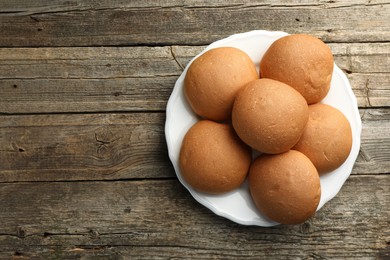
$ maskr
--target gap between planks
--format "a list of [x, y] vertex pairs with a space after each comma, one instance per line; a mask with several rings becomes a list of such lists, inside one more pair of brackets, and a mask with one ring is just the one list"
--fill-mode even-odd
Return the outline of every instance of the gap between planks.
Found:
[[[8, 181], [4, 182], [0, 181], [0, 184], [19, 184], [42, 183], [103, 183], [126, 182], [145, 182], [168, 181], [178, 181], [180, 180], [176, 177], [158, 177], [144, 178], [140, 178], [134, 177], [136, 178], [129, 178], [107, 179], [85, 180], [55, 180], [47, 181], [49, 180], [45, 180], [17, 181]], [[352, 174], [347, 178], [352, 178], [369, 177], [371, 178], [389, 176], [390, 178], [390, 172], [382, 172], [384, 173], [364, 174]]]

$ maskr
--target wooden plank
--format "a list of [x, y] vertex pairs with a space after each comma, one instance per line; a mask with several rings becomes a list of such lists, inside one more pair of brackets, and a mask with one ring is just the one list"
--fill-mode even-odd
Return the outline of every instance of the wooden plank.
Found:
[[164, 111], [168, 100], [178, 76], [162, 77], [124, 78], [90, 79], [22, 79], [0, 80], [0, 89], [2, 90], [0, 98], [0, 114], [39, 113], [90, 112], [117, 112], [148, 111]]
[[[390, 61], [390, 43], [373, 44], [368, 49], [366, 44], [353, 44], [329, 44], [332, 50], [337, 65], [349, 74], [354, 73], [390, 73], [390, 69], [389, 65]], [[370, 61], [376, 60], [375, 64]]]
[[260, 5], [278, 8], [294, 7], [299, 8], [311, 8], [315, 9], [324, 8], [332, 8], [345, 7], [353, 5], [358, 6], [369, 6], [374, 5], [385, 4], [389, 1], [383, 0], [372, 0], [368, 2], [364, 0], [355, 0], [327, 1], [307, 0], [296, 2], [285, 0], [265, 0], [261, 1], [245, 0], [231, 0], [222, 2], [218, 0], [199, 0], [195, 2], [190, 0], [183, 0], [178, 3], [177, 1], [167, 0], [158, 2], [151, 0], [134, 0], [130, 1], [116, 0], [102, 0], [98, 2], [91, 0], [75, 0], [71, 2], [59, 0], [39, 0], [26, 2], [23, 0], [3, 0], [1, 12], [4, 13], [12, 13], [25, 14], [40, 13], [54, 11], [94, 10], [121, 8], [139, 8], [146, 7], [155, 8], [160, 7], [164, 8], [171, 7], [211, 7], [229, 7], [255, 5], [260, 6]]
[[[361, 110], [362, 122], [362, 129], [360, 153], [354, 167], [353, 172], [358, 174], [362, 174], [370, 172], [375, 173], [381, 173], [390, 174], [390, 155], [389, 151], [390, 143], [390, 110], [386, 109], [368, 109], [366, 110]], [[383, 146], [379, 144], [383, 142]]]
[[[205, 46], [168, 46], [150, 48], [152, 47], [53, 48], [0, 48], [0, 113], [14, 114], [19, 113], [100, 112], [121, 111], [164, 111], [175, 82], [182, 70], [194, 56], [203, 50]], [[388, 64], [390, 63], [390, 43], [365, 43], [361, 44], [330, 44], [335, 56], [336, 63], [347, 72], [360, 107], [379, 107], [390, 106], [390, 73]]]
[[97, 179], [148, 178], [172, 177], [173, 173], [168, 158], [163, 126], [165, 115], [160, 113], [153, 113], [137, 114], [87, 114], [65, 115], [15, 116], [9, 116], [1, 117], [0, 128], [0, 182], [30, 180], [74, 180]]
[[[34, 115], [0, 116], [0, 182], [39, 181], [126, 179], [141, 178], [170, 178], [176, 176], [168, 158], [164, 132], [165, 113], [135, 113], [131, 114], [82, 114], [60, 115]], [[363, 126], [361, 152], [353, 170], [353, 174], [382, 174], [389, 173], [390, 165], [390, 131], [390, 109], [369, 109], [362, 110]]]
[[98, 182], [34, 183], [0, 184], [0, 208], [5, 209], [0, 212], [2, 223], [0, 227], [0, 256], [4, 258], [15, 256], [45, 258], [49, 256], [58, 258], [103, 257], [113, 256], [122, 257], [141, 256], [145, 258], [158, 257], [162, 258], [187, 256], [191, 258], [209, 259], [213, 257], [235, 259], [239, 257], [254, 259], [276, 257], [294, 259], [334, 259], [370, 259], [389, 255], [390, 228], [389, 230], [390, 176], [353, 176], [349, 178], [339, 194], [319, 211], [314, 218], [301, 225], [266, 228], [239, 225], [215, 215], [195, 201], [177, 180]]
[[122, 1], [105, 1], [97, 6], [95, 1], [90, 0], [83, 4], [79, 1], [65, 2], [57, 0], [51, 9], [51, 1], [41, 1], [36, 4], [25, 5], [21, 3], [10, 5], [11, 1], [6, 1], [4, 10], [0, 15], [0, 46], [76, 46], [127, 45], [206, 44], [235, 33], [258, 29], [287, 31], [291, 33], [304, 32], [311, 33], [329, 42], [368, 42], [389, 41], [390, 24], [382, 21], [390, 21], [390, 9], [388, 1], [357, 2], [351, 1], [325, 1], [321, 2], [313, 1], [291, 4], [291, 1], [279, 1], [274, 4], [269, 1], [235, 1], [221, 2], [216, 0], [211, 2], [203, 1], [195, 5], [190, 1], [177, 2], [173, 0], [149, 4], [153, 1], [138, 1], [134, 4], [127, 4]]
[[168, 45], [167, 47], [104, 47], [62, 48], [0, 48], [0, 53], [1, 79], [12, 79], [16, 78], [33, 79], [66, 79], [70, 78], [83, 79], [91, 79], [145, 77], [168, 76], [177, 75], [181, 68], [175, 61], [171, 53], [171, 49]]
[[374, 107], [386, 107], [390, 106], [390, 74], [374, 73], [354, 73], [350, 74], [347, 74], [349, 81], [357, 100], [359, 107], [367, 107], [365, 108]]
[[0, 49], [0, 109], [1, 113], [32, 113], [117, 111], [152, 110], [160, 110], [164, 109], [173, 86], [181, 69], [173, 57], [169, 47], [159, 48], [136, 47], [132, 48], [53, 48], [31, 49]]

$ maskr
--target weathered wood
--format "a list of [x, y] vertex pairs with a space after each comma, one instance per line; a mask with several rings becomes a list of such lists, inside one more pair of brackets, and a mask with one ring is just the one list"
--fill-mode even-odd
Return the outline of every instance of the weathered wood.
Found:
[[163, 126], [165, 115], [161, 113], [138, 114], [95, 114], [61, 115], [21, 116], [0, 117], [0, 182], [29, 180], [72, 180], [97, 179], [148, 178], [173, 177], [173, 172], [168, 158]]
[[[4, 116], [0, 117], [0, 182], [34, 181], [87, 180], [149, 178], [168, 178], [176, 176], [168, 159], [164, 133], [165, 113], [134, 113], [132, 114], [81, 114], [59, 115], [34, 115]], [[363, 124], [362, 142], [360, 155], [354, 167], [353, 174], [380, 174], [389, 173], [390, 167], [390, 109], [369, 109], [362, 110]]]
[[[362, 129], [360, 153], [354, 167], [353, 172], [362, 174], [370, 172], [390, 174], [390, 152], [389, 148], [390, 146], [390, 110], [386, 109], [369, 109], [367, 110], [361, 110], [362, 118]], [[383, 142], [383, 146], [379, 144]]]
[[196, 1], [186, 0], [177, 1], [169, 0], [161, 1], [157, 2], [153, 0], [134, 0], [130, 1], [116, 0], [102, 0], [98, 2], [94, 0], [75, 0], [71, 2], [60, 0], [39, 0], [26, 2], [23, 0], [2, 0], [2, 6], [1, 13], [5, 14], [10, 13], [25, 14], [52, 12], [67, 11], [95, 10], [108, 9], [140, 8], [144, 7], [155, 8], [180, 7], [196, 7], [200, 8], [213, 7], [237, 7], [246, 5], [247, 6], [267, 6], [277, 8], [285, 8], [289, 7], [318, 9], [321, 8], [335, 8], [351, 6], [351, 5], [364, 6], [368, 7], [374, 5], [385, 4], [389, 2], [385, 0], [372, 0], [368, 2], [365, 0], [355, 0], [325, 1], [309, 0], [294, 2], [287, 0], [265, 0], [261, 1], [245, 0], [231, 0], [227, 1], [213, 0], [200, 0]]
[[0, 87], [1, 91], [0, 102], [0, 114], [37, 113], [90, 112], [106, 112], [159, 111], [165, 110], [168, 100], [178, 76], [169, 76], [165, 77], [121, 78], [91, 79], [22, 79], [0, 80]]
[[[166, 104], [176, 80], [189, 61], [206, 46], [193, 47], [189, 46], [152, 47], [73, 48], [0, 48], [0, 113], [37, 113], [70, 112], [148, 111], [165, 110]], [[330, 44], [335, 56], [336, 63], [347, 72], [360, 107], [390, 106], [390, 72], [388, 64], [390, 63], [390, 43], [364, 43], [362, 44]]]
[[275, 3], [259, 1], [204, 1], [194, 4], [190, 1], [164, 1], [164, 4], [138, 1], [134, 4], [126, 4], [122, 1], [105, 1], [97, 5], [91, 0], [82, 5], [80, 1], [63, 2], [57, 0], [51, 9], [51, 1], [40, 1], [36, 4], [25, 5], [9, 4], [13, 1], [6, 1], [3, 11], [0, 15], [0, 46], [81, 46], [122, 45], [156, 45], [177, 44], [192, 45], [207, 44], [217, 39], [236, 33], [255, 29], [280, 30], [292, 33], [303, 32], [309, 32], [329, 42], [360, 42], [389, 41], [390, 24], [384, 21], [390, 20], [390, 6], [388, 1], [359, 2], [347, 1], [340, 2], [332, 1], [309, 1], [299, 4], [288, 1], [279, 1]]
[[[390, 92], [386, 91], [390, 88], [390, 43], [383, 43], [385, 44], [372, 45], [368, 48], [361, 44], [351, 44], [347, 45], [335, 44], [329, 44], [335, 57], [335, 61], [340, 68], [345, 72], [346, 72], [358, 101], [360, 107], [383, 106], [390, 106]], [[375, 64], [369, 61], [376, 60]]]
[[169, 47], [159, 48], [137, 47], [133, 48], [65, 48], [23, 49], [0, 49], [0, 112], [7, 113], [27, 113], [76, 112], [158, 110], [164, 109], [177, 77], [181, 70], [179, 66], [172, 55]]
[[353, 73], [351, 74], [347, 74], [350, 83], [357, 100], [359, 107], [386, 107], [390, 106], [390, 74], [374, 73]]
[[[390, 2], [386, 0], [307, 0], [301, 1], [279, 0], [177, 1], [131, 0], [71, 0], [1, 0], [0, 6], [0, 116], [0, 259], [217, 259], [390, 259], [390, 130]], [[326, 204], [316, 216], [302, 225], [267, 228], [241, 226], [218, 216], [196, 202], [178, 181], [168, 158], [164, 135], [165, 106], [174, 84], [186, 64], [208, 44], [229, 35], [256, 29], [279, 30], [295, 33], [308, 33], [319, 37], [328, 43], [334, 53], [336, 62], [347, 74], [359, 104], [363, 125], [361, 151], [351, 175], [336, 198]]]
[[7, 184], [0, 184], [0, 208], [5, 209], [0, 212], [2, 223], [0, 227], [0, 256], [4, 258], [14, 255], [65, 258], [69, 257], [138, 256], [146, 258], [155, 257], [183, 257], [208, 259], [215, 257], [234, 259], [241, 257], [253, 259], [276, 257], [293, 259], [297, 258], [322, 259], [332, 258], [355, 259], [388, 256], [390, 235], [389, 222], [390, 206], [390, 176], [352, 176], [347, 181], [340, 193], [317, 213], [315, 217], [301, 225], [266, 228], [241, 226], [230, 221], [215, 215], [195, 201], [177, 180], [104, 182], [29, 183]]

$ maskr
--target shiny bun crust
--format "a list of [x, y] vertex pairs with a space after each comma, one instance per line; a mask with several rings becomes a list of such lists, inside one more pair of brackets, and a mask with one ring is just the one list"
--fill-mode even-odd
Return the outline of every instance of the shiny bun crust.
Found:
[[333, 71], [334, 64], [332, 52], [328, 46], [320, 40], [312, 36], [303, 34], [296, 34], [283, 37], [277, 40], [272, 44], [264, 55], [260, 63], [260, 72], [261, 78], [271, 78], [285, 83], [293, 87], [304, 96], [308, 104], [316, 103], [322, 100], [327, 94], [329, 90]]
[[315, 167], [307, 157], [298, 151], [290, 150], [288, 152], [276, 155], [263, 155], [257, 158], [253, 163], [250, 169], [249, 178], [249, 186], [251, 195], [257, 208], [266, 216], [272, 220], [284, 224], [298, 224], [304, 222], [315, 213], [319, 203], [321, 194], [320, 179]]
[[315, 104], [309, 106], [309, 120], [301, 138], [293, 149], [297, 150], [305, 154], [314, 164], [320, 174], [334, 170], [341, 166], [349, 156], [352, 146], [352, 130], [349, 122], [342, 112], [331, 106], [324, 104]]
[[298, 141], [308, 120], [308, 106], [304, 98], [295, 90], [286, 84], [270, 79], [258, 79], [247, 84], [238, 94], [233, 107], [232, 118], [232, 124], [239, 137], [247, 144], [258, 151], [270, 154], [275, 154], [287, 151], [295, 145]]
[[198, 191], [214, 194], [218, 194], [234, 190], [240, 186], [247, 176], [251, 161], [251, 150], [239, 139], [230, 125], [222, 124], [207, 120], [201, 120], [191, 127], [185, 136], [181, 148], [179, 162], [181, 170], [182, 176], [187, 183]]
[[188, 102], [195, 113], [204, 118], [219, 121], [229, 119], [235, 95], [240, 88], [252, 80], [259, 78], [255, 65], [249, 56], [244, 52], [239, 49], [231, 47], [221, 47], [219, 48], [211, 49], [200, 56], [191, 64], [186, 74], [184, 82], [184, 92]]

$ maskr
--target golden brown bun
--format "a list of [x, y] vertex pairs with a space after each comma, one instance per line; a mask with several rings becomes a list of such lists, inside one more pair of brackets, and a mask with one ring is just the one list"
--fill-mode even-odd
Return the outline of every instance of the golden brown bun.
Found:
[[251, 163], [251, 150], [239, 139], [230, 125], [222, 124], [207, 120], [202, 120], [192, 126], [185, 136], [181, 148], [179, 161], [182, 175], [186, 182], [194, 188], [200, 191], [215, 194], [231, 191], [240, 186], [246, 177]]
[[269, 48], [263, 57], [260, 63], [260, 72], [261, 78], [271, 78], [285, 83], [293, 87], [304, 96], [308, 104], [316, 103], [322, 100], [327, 94], [329, 90], [334, 66], [333, 57], [330, 48], [320, 40], [310, 35], [297, 34], [283, 37], [275, 41]]
[[309, 106], [309, 120], [301, 138], [293, 149], [300, 151], [306, 155], [314, 164], [320, 174], [334, 170], [341, 166], [348, 157], [352, 147], [352, 132], [350, 124], [347, 118], [340, 111], [335, 108], [325, 104], [315, 104]]
[[251, 195], [258, 209], [269, 218], [277, 222], [284, 224], [298, 224], [303, 222], [314, 214], [319, 203], [321, 194], [320, 179], [315, 167], [307, 157], [301, 153], [293, 150], [288, 151], [288, 152], [276, 155], [263, 155], [257, 158], [253, 163], [250, 169], [249, 178], [249, 186]]
[[247, 83], [259, 77], [254, 64], [250, 57], [244, 52], [236, 48], [230, 47], [221, 47], [207, 51], [195, 60], [190, 66], [186, 74], [184, 85], [185, 86], [184, 93], [190, 105], [195, 113], [204, 118], [218, 121], [227, 119], [231, 116], [231, 111], [235, 96], [238, 90]]
[[247, 84], [238, 94], [233, 107], [232, 118], [232, 123], [239, 137], [246, 143], [253, 148], [261, 152], [272, 154], [286, 152], [297, 143], [303, 131], [308, 119], [308, 106], [304, 98], [295, 90], [286, 84], [270, 79], [258, 79]]

